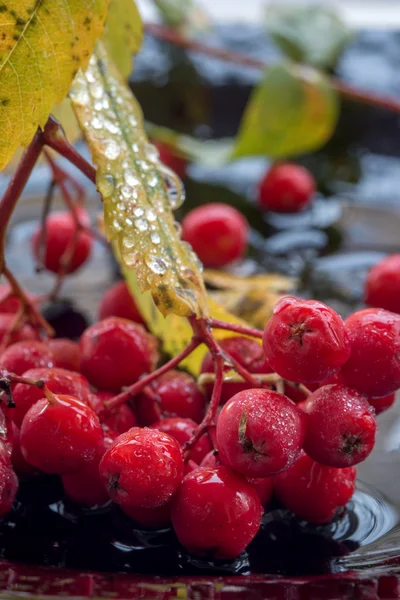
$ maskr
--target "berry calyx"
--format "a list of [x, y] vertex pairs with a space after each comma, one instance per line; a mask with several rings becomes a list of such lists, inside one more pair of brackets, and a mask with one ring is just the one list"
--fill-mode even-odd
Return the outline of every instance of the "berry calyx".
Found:
[[80, 339], [80, 349], [81, 371], [97, 389], [119, 392], [122, 387], [131, 385], [143, 374], [152, 370], [157, 360], [157, 341], [151, 334], [147, 333], [141, 325], [128, 320], [115, 317], [110, 317], [87, 328]]
[[345, 327], [351, 347], [351, 356], [340, 372], [343, 383], [371, 397], [381, 397], [395, 392], [400, 386], [400, 315], [381, 309], [372, 308], [358, 311], [349, 316], [345, 321]]
[[113, 444], [105, 453], [99, 465], [100, 474], [106, 489], [113, 501], [125, 507], [140, 508], [156, 508], [168, 502], [176, 492], [183, 478], [183, 462], [181, 450], [177, 441], [170, 436], [154, 429], [135, 427], [117, 438]]
[[365, 303], [372, 307], [382, 308], [396, 313], [400, 313], [400, 254], [394, 254], [385, 258], [372, 267], [368, 273], [365, 284]]
[[0, 366], [10, 372], [21, 375], [30, 369], [37, 368], [50, 368], [54, 366], [55, 359], [52, 351], [47, 344], [34, 340], [28, 340], [15, 343], [7, 348], [0, 356]]
[[340, 384], [323, 386], [311, 394], [308, 399], [297, 406], [307, 415], [306, 437], [304, 443], [304, 450], [314, 460], [325, 465], [341, 468], [355, 465], [366, 459], [374, 447], [376, 430], [376, 421], [373, 409], [366, 398], [357, 391]]
[[[151, 425], [151, 427], [167, 434], [177, 440], [182, 448], [188, 440], [189, 441], [197, 427], [196, 423], [190, 419], [176, 418], [166, 418]], [[199, 465], [203, 459], [211, 450], [211, 443], [207, 435], [203, 435], [190, 451], [190, 459]]]
[[79, 371], [80, 360], [79, 353], [79, 347], [77, 343], [66, 338], [60, 338], [56, 339], [48, 340], [48, 346], [53, 354], [56, 367], [73, 371]]
[[311, 173], [305, 168], [299, 165], [292, 163], [276, 163], [266, 174], [261, 182], [259, 190], [259, 203], [261, 208], [272, 211], [282, 213], [293, 213], [301, 211], [311, 202], [316, 190], [316, 186], [315, 181]]
[[326, 523], [332, 520], [339, 509], [345, 506], [351, 498], [355, 490], [356, 468], [352, 467], [339, 469], [322, 465], [314, 461], [303, 452], [295, 463], [288, 469], [274, 477], [275, 492], [279, 500], [291, 511], [297, 516], [313, 523], [319, 524]]
[[336, 312], [321, 302], [313, 300], [301, 300], [291, 297], [285, 297], [276, 304], [272, 315], [265, 328], [263, 339], [263, 345], [266, 359], [273, 369], [284, 378], [292, 382], [303, 383], [323, 380], [335, 374], [350, 357], [350, 346], [342, 319]]
[[200, 468], [185, 476], [181, 485], [172, 503], [171, 516], [173, 527], [180, 542], [190, 553], [202, 555], [210, 553], [216, 558], [223, 559], [234, 559], [242, 553], [258, 532], [263, 511], [256, 491], [245, 479], [222, 466], [214, 468]]
[[104, 295], [100, 303], [99, 310], [99, 319], [102, 320], [112, 316], [127, 319], [143, 325], [145, 324], [143, 319], [129, 290], [125, 280], [121, 280], [109, 288]]
[[96, 415], [86, 404], [71, 396], [55, 395], [46, 390], [47, 397], [40, 400], [30, 408], [23, 420], [20, 433], [20, 445], [23, 456], [29, 463], [46, 473], [53, 474], [64, 474], [80, 470], [94, 459], [103, 441], [103, 431]]
[[220, 203], [210, 203], [196, 208], [189, 212], [182, 220], [182, 238], [189, 243], [203, 264], [207, 267], [219, 268], [243, 257], [246, 251], [249, 231], [249, 226], [244, 216], [234, 208], [229, 205]]
[[219, 457], [223, 464], [248, 477], [267, 477], [289, 467], [296, 460], [301, 450], [305, 435], [305, 420], [294, 404], [285, 396], [274, 391], [259, 389], [253, 389], [240, 392], [232, 398], [222, 409], [218, 418], [216, 432]]
[[[89, 256], [93, 245], [93, 239], [89, 234], [83, 231], [77, 232], [77, 226], [70, 212], [56, 212], [49, 215], [46, 220], [45, 229], [45, 240], [44, 263], [46, 269], [58, 274], [63, 272], [70, 273], [74, 272], [85, 263]], [[35, 233], [32, 239], [32, 245], [35, 256], [38, 260], [42, 260], [40, 244], [43, 235], [41, 227]], [[74, 239], [76, 244], [67, 265], [63, 263], [68, 250], [74, 242]], [[81, 209], [82, 212], [87, 213]]]

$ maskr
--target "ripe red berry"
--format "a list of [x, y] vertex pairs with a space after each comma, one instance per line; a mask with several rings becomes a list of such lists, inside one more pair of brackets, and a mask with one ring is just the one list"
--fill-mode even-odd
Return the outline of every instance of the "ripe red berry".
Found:
[[103, 403], [115, 396], [112, 392], [101, 391], [96, 394], [101, 406], [95, 411], [98, 415], [102, 424], [105, 425], [112, 430], [120, 434], [124, 433], [136, 425], [136, 418], [133, 409], [127, 404], [122, 404], [112, 409], [106, 409]]
[[[55, 273], [60, 273], [63, 269], [62, 259], [76, 236], [76, 225], [70, 212], [56, 212], [51, 214], [47, 218], [45, 228], [45, 244], [44, 263], [47, 269]], [[89, 256], [93, 245], [93, 239], [87, 232], [78, 232], [76, 245], [69, 264], [68, 273], [72, 273], [85, 263]], [[40, 244], [43, 229], [39, 228], [35, 233], [32, 239], [33, 250], [36, 258], [40, 261], [42, 258]], [[87, 215], [86, 211], [81, 210], [81, 214]]]
[[205, 266], [216, 268], [222, 267], [234, 261], [242, 258], [246, 251], [249, 231], [249, 226], [244, 216], [234, 208], [229, 205], [220, 203], [211, 203], [197, 207], [189, 212], [182, 221], [183, 239], [189, 243]]
[[217, 422], [216, 434], [219, 456], [223, 464], [248, 477], [266, 477], [289, 467], [297, 458], [301, 450], [305, 434], [305, 420], [294, 404], [286, 397], [273, 391], [261, 389], [254, 389], [241, 392], [234, 396], [222, 409]]
[[200, 555], [210, 553], [216, 558], [223, 559], [234, 559], [242, 553], [258, 532], [263, 511], [255, 489], [245, 479], [222, 466], [215, 468], [200, 468], [186, 475], [172, 503], [171, 516], [174, 529], [180, 542], [189, 552]]
[[129, 290], [125, 280], [121, 280], [108, 289], [102, 299], [99, 308], [99, 319], [102, 320], [112, 316], [118, 317], [130, 320], [143, 325], [145, 324], [143, 319]]
[[345, 326], [348, 337], [350, 341], [351, 355], [341, 372], [341, 377], [344, 383], [371, 397], [378, 397], [385, 396], [394, 392], [400, 387], [400, 316], [382, 309], [373, 308], [355, 312], [346, 319]]
[[109, 496], [100, 477], [98, 467], [98, 461], [94, 460], [80, 470], [67, 474], [62, 475], [62, 482], [65, 494], [70, 501], [80, 506], [92, 507], [101, 506], [110, 501]]
[[20, 432], [17, 426], [12, 421], [11, 425], [12, 429], [12, 437], [13, 441], [11, 459], [12, 465], [15, 471], [19, 475], [28, 475], [36, 472], [35, 467], [26, 461], [21, 451], [20, 444]]
[[369, 403], [374, 409], [376, 415], [380, 414], [385, 411], [389, 409], [395, 402], [396, 398], [396, 393], [394, 393], [378, 398], [368, 398]]
[[153, 429], [135, 427], [117, 438], [113, 444], [105, 453], [100, 463], [99, 470], [104, 484], [113, 501], [125, 507], [140, 508], [156, 508], [168, 502], [175, 493], [183, 478], [183, 462], [181, 450], [178, 443], [170, 436]]
[[301, 300], [290, 297], [285, 297], [276, 304], [272, 315], [265, 328], [263, 339], [263, 345], [266, 359], [273, 369], [280, 375], [290, 381], [301, 383], [323, 380], [335, 374], [348, 359], [350, 354], [350, 347], [341, 317], [333, 310], [321, 302], [313, 300]]
[[372, 267], [367, 276], [365, 284], [365, 303], [370, 306], [375, 307], [382, 308], [396, 313], [400, 313], [400, 254], [394, 254], [385, 258]]
[[77, 343], [71, 340], [64, 338], [59, 338], [57, 339], [49, 340], [48, 345], [54, 356], [55, 364], [56, 367], [73, 371], [79, 371], [80, 358], [79, 355], [79, 347]]
[[23, 456], [31, 464], [47, 474], [64, 474], [79, 470], [94, 459], [103, 442], [103, 431], [96, 415], [87, 405], [72, 396], [60, 395], [54, 395], [50, 392], [49, 399], [45, 398], [40, 400], [29, 409], [23, 420], [20, 432], [20, 443]]
[[45, 343], [34, 340], [29, 340], [16, 343], [6, 349], [0, 356], [0, 366], [5, 369], [18, 375], [21, 375], [30, 369], [37, 368], [50, 368], [54, 366], [54, 355], [49, 346]]
[[160, 161], [165, 164], [168, 168], [172, 169], [180, 178], [184, 177], [186, 173], [187, 161], [173, 153], [173, 149], [168, 145], [158, 141], [154, 144], [158, 150]]
[[[43, 380], [49, 390], [56, 394], [72, 395], [92, 407], [92, 395], [86, 378], [78, 373], [58, 368], [39, 368], [26, 371], [23, 375], [28, 378], [39, 380]], [[44, 396], [43, 390], [33, 386], [19, 383], [15, 387], [13, 393], [13, 397], [16, 407], [10, 410], [10, 416], [18, 427], [20, 427], [23, 419], [28, 410], [39, 400]]]
[[376, 430], [376, 420], [373, 409], [368, 402], [367, 398], [356, 391], [341, 384], [322, 386], [297, 407], [307, 415], [306, 435], [303, 448], [312, 459], [322, 464], [339, 468], [352, 466], [361, 462], [368, 456], [374, 447]]
[[7, 283], [0, 285], [0, 313], [9, 313], [13, 314], [17, 313], [21, 305], [20, 301], [17, 297], [13, 295], [9, 295], [11, 290], [11, 286]]
[[[167, 418], [153, 424], [151, 427], [169, 435], [175, 439], [183, 447], [186, 442], [191, 438], [197, 426], [195, 422], [190, 419], [176, 418]], [[199, 465], [203, 459], [211, 450], [211, 443], [207, 435], [203, 435], [194, 446], [190, 453], [190, 459]]]
[[146, 528], [161, 528], [169, 526], [171, 519], [170, 515], [171, 507], [171, 502], [167, 502], [167, 503], [155, 508], [147, 508], [124, 506], [123, 504], [121, 507], [125, 514], [131, 518], [136, 523], [140, 526]]
[[260, 206], [264, 209], [282, 213], [290, 213], [302, 211], [311, 201], [316, 191], [316, 186], [315, 181], [311, 173], [305, 168], [299, 165], [292, 163], [278, 163], [271, 168], [266, 174], [261, 182], [259, 190], [259, 200]]
[[335, 515], [338, 509], [345, 506], [351, 498], [355, 490], [356, 468], [352, 467], [339, 469], [318, 464], [303, 452], [296, 462], [288, 469], [274, 477], [275, 492], [280, 501], [290, 510], [299, 517], [316, 524], [329, 522]]
[[[13, 331], [8, 338], [7, 346], [8, 346], [17, 342], [27, 340], [37, 340], [38, 338], [37, 334], [31, 326], [26, 324]], [[11, 331], [15, 322], [15, 315], [7, 313], [0, 313], [0, 342], [2, 342], [4, 337]]]
[[145, 331], [143, 327], [128, 320], [115, 317], [110, 317], [89, 327], [83, 334], [80, 341], [81, 371], [96, 388], [118, 392], [124, 386], [128, 386], [138, 380], [141, 375], [152, 370], [157, 360], [157, 341], [153, 336]]

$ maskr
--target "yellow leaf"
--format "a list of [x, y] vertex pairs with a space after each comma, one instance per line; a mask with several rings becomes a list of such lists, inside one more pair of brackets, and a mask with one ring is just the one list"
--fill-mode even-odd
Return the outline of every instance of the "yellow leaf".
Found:
[[67, 96], [61, 103], [53, 107], [52, 114], [61, 124], [68, 140], [72, 144], [79, 139], [81, 135], [81, 131], [73, 110], [70, 99]]
[[105, 33], [103, 40], [108, 51], [115, 64], [124, 78], [128, 77], [132, 70], [132, 55], [136, 55], [141, 46], [143, 38], [143, 26], [142, 21], [134, 0], [111, 0], [110, 6], [107, 19]]
[[206, 269], [203, 276], [206, 283], [220, 289], [237, 289], [241, 290], [258, 289], [270, 292], [285, 293], [289, 290], [294, 288], [296, 284], [296, 279], [275, 273], [267, 273], [257, 274], [252, 276], [242, 277], [218, 270]]
[[30, 142], [38, 127], [44, 125], [54, 104], [61, 101], [67, 93], [72, 80], [78, 69], [86, 66], [96, 40], [102, 32], [107, 12], [108, 0], [93, 0], [89, 3], [77, 0], [6, 0], [0, 6], [0, 171], [5, 166], [20, 144], [24, 146]]
[[[98, 42], [86, 73], [79, 72], [71, 88], [70, 95], [78, 120], [91, 149], [93, 161], [97, 166], [97, 187], [103, 198], [105, 229], [108, 239], [116, 240], [122, 261], [128, 269], [135, 271], [141, 291], [150, 290], [155, 303], [163, 315], [174, 313], [181, 316], [203, 317], [208, 315], [207, 297], [197, 258], [188, 245], [180, 239], [172, 211], [183, 198], [183, 187], [178, 177], [159, 162], [155, 147], [150, 145], [144, 131], [143, 116], [139, 105], [109, 57], [102, 43]], [[166, 179], [172, 189], [168, 189]]]

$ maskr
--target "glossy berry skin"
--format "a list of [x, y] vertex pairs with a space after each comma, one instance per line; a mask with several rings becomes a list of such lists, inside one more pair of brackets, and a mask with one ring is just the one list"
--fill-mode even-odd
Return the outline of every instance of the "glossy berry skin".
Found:
[[372, 308], [358, 311], [349, 316], [345, 321], [346, 332], [350, 341], [351, 357], [341, 370], [341, 377], [344, 383], [371, 397], [381, 397], [395, 392], [400, 386], [400, 315], [381, 309]]
[[121, 507], [125, 514], [139, 526], [148, 529], [156, 529], [168, 527], [171, 521], [170, 513], [171, 509], [171, 501], [158, 507], [149, 509], [150, 508], [131, 507], [122, 505]]
[[366, 459], [374, 447], [376, 431], [376, 420], [374, 412], [366, 397], [362, 395], [357, 391], [340, 384], [334, 384], [321, 387], [310, 395], [307, 400], [297, 406], [307, 415], [306, 435], [303, 447], [307, 454], [314, 460], [325, 465], [341, 468], [355, 465]]
[[223, 464], [248, 477], [267, 477], [289, 467], [296, 460], [301, 450], [305, 435], [305, 420], [294, 404], [286, 397], [273, 391], [260, 389], [253, 389], [240, 392], [232, 398], [222, 409], [218, 418], [216, 432], [219, 456]]
[[[76, 230], [76, 225], [72, 216], [69, 212], [56, 212], [49, 215], [46, 221], [46, 225], [44, 262], [46, 269], [55, 273], [61, 273], [63, 270], [62, 259], [70, 245], [73, 242]], [[74, 272], [85, 263], [89, 256], [93, 245], [93, 238], [88, 234], [82, 231], [78, 234], [77, 243], [68, 268], [68, 273]], [[42, 260], [40, 245], [41, 235], [41, 227], [35, 233], [32, 239], [32, 243], [34, 254], [37, 260]], [[86, 211], [81, 211], [85, 213], [87, 220], [87, 215]]]
[[[30, 369], [23, 374], [25, 377], [44, 381], [49, 390], [54, 393], [70, 395], [91, 406], [91, 392], [86, 378], [78, 373], [58, 368], [40, 368], [38, 369]], [[18, 427], [20, 427], [23, 419], [28, 410], [39, 400], [43, 398], [43, 390], [33, 386], [19, 383], [15, 387], [13, 393], [15, 408], [10, 409], [10, 416]]]
[[138, 309], [125, 281], [126, 280], [121, 280], [110, 287], [104, 295], [100, 303], [99, 310], [99, 320], [102, 320], [112, 316], [118, 317], [130, 320], [145, 326], [144, 321]]
[[34, 473], [37, 471], [34, 466], [27, 462], [22, 454], [20, 446], [20, 432], [14, 422], [11, 423], [12, 431], [12, 441], [13, 439], [12, 449], [11, 460], [13, 468], [18, 475], [29, 475]]
[[372, 267], [368, 273], [365, 284], [365, 303], [370, 306], [385, 309], [396, 313], [400, 313], [400, 254], [394, 254], [385, 258]]
[[281, 213], [293, 213], [301, 211], [311, 202], [316, 190], [316, 186], [315, 181], [311, 173], [305, 168], [299, 165], [292, 163], [278, 163], [271, 168], [266, 174], [261, 182], [259, 190], [259, 204], [263, 209]]
[[71, 396], [57, 395], [51, 403], [45, 398], [40, 400], [30, 408], [23, 420], [20, 432], [20, 445], [23, 456], [29, 463], [46, 473], [53, 474], [64, 474], [79, 470], [92, 461], [96, 455], [103, 442], [103, 431], [96, 415], [86, 404]]
[[6, 349], [0, 356], [0, 366], [9, 371], [18, 375], [21, 375], [30, 369], [37, 368], [52, 368], [55, 362], [54, 355], [48, 344], [34, 340], [29, 340], [16, 343]]
[[[153, 424], [151, 427], [167, 434], [177, 440], [181, 447], [191, 438], [197, 426], [195, 422], [189, 419], [177, 418], [167, 418]], [[199, 465], [203, 459], [212, 449], [211, 443], [207, 435], [203, 435], [194, 446], [190, 453], [190, 459]]]
[[17, 297], [13, 295], [9, 296], [11, 288], [9, 284], [5, 283], [0, 285], [0, 313], [8, 313], [13, 314], [17, 313], [20, 307], [20, 301]]
[[62, 482], [65, 494], [68, 499], [75, 504], [86, 507], [92, 507], [101, 506], [110, 501], [109, 495], [105, 489], [102, 481], [99, 475], [98, 466], [98, 462], [94, 461], [79, 470], [71, 473], [62, 475]]
[[379, 398], [368, 398], [369, 403], [374, 409], [376, 415], [378, 415], [392, 407], [395, 402], [397, 394], [393, 393]]
[[153, 429], [135, 427], [117, 438], [111, 447], [106, 451], [99, 465], [99, 470], [104, 485], [113, 501], [128, 508], [156, 508], [168, 502], [176, 492], [183, 478], [183, 462], [181, 450], [178, 443], [170, 436]]
[[182, 220], [182, 238], [190, 244], [202, 263], [207, 267], [219, 268], [243, 257], [246, 252], [249, 232], [249, 226], [244, 216], [234, 208], [226, 204], [218, 203], [210, 203], [198, 207], [190, 211]]
[[335, 374], [348, 359], [350, 355], [350, 346], [342, 319], [336, 312], [321, 302], [313, 300], [301, 300], [291, 297], [285, 297], [276, 304], [272, 315], [265, 328], [263, 339], [263, 346], [266, 359], [273, 369], [285, 379], [298, 383], [303, 383], [323, 380]]
[[172, 148], [165, 144], [161, 142], [157, 141], [155, 145], [159, 153], [159, 157], [161, 162], [165, 164], [168, 168], [172, 169], [180, 178], [184, 177], [186, 173], [187, 162], [185, 159], [175, 155]]
[[65, 338], [51, 339], [47, 343], [53, 354], [56, 367], [73, 371], [79, 371], [80, 360], [79, 353], [79, 347], [77, 343], [71, 340]]
[[173, 527], [180, 542], [190, 553], [202, 555], [211, 553], [216, 559], [234, 559], [242, 553], [258, 532], [263, 510], [255, 490], [245, 479], [226, 468], [222, 466], [214, 468], [200, 468], [185, 476], [184, 480], [172, 502], [171, 516]]
[[274, 478], [275, 492], [279, 500], [291, 511], [297, 516], [312, 523], [320, 524], [329, 522], [333, 519], [338, 509], [345, 506], [350, 500], [355, 490], [356, 468], [352, 467], [339, 469], [318, 464], [303, 452], [296, 462], [291, 467]]
[[[12, 333], [8, 338], [7, 347], [17, 342], [28, 340], [37, 340], [38, 338], [37, 334], [31, 326], [26, 324], [14, 331]], [[12, 328], [15, 321], [15, 315], [7, 313], [0, 313], [0, 342], [2, 342], [4, 338]]]
[[143, 374], [152, 370], [158, 358], [156, 349], [157, 345], [156, 339], [141, 326], [128, 320], [115, 317], [110, 317], [89, 327], [81, 337], [80, 344], [81, 371], [97, 389], [119, 392], [122, 387], [131, 385]]
[[[104, 407], [95, 411], [99, 416], [101, 423], [105, 425], [112, 430], [120, 434], [124, 433], [136, 425], [136, 418], [133, 409], [127, 404], [123, 404], [109, 410]], [[115, 395], [110, 392], [99, 391], [96, 395], [101, 404], [110, 399]]]

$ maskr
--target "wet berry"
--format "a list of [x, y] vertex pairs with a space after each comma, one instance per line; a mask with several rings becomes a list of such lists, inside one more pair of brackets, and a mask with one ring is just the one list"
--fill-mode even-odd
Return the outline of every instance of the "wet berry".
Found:
[[[23, 373], [25, 377], [43, 381], [52, 393], [70, 395], [91, 406], [91, 392], [86, 378], [78, 373], [63, 369], [55, 368], [41, 368], [37, 369], [31, 369]], [[13, 393], [13, 397], [16, 407], [10, 410], [10, 415], [18, 427], [20, 427], [23, 419], [29, 408], [44, 396], [43, 390], [33, 386], [19, 383], [15, 387]]]
[[366, 459], [374, 447], [376, 430], [376, 420], [373, 409], [365, 396], [352, 389], [340, 384], [322, 386], [297, 407], [307, 415], [306, 437], [304, 443], [304, 449], [313, 460], [325, 465], [341, 468], [355, 465]]
[[[45, 230], [45, 242], [44, 263], [46, 268], [55, 273], [59, 273], [63, 272], [63, 257], [73, 242], [76, 235], [76, 225], [70, 212], [56, 212], [49, 215], [46, 221]], [[93, 238], [88, 234], [82, 231], [77, 234], [77, 242], [68, 266], [67, 273], [72, 273], [85, 263], [89, 256], [93, 245]], [[42, 231], [40, 227], [35, 233], [33, 237], [32, 242], [34, 253], [37, 260], [42, 260], [43, 255], [40, 247], [40, 243], [42, 235]]]
[[96, 455], [103, 442], [103, 431], [96, 415], [87, 405], [72, 396], [60, 395], [54, 395], [50, 393], [48, 398], [44, 398], [40, 400], [29, 409], [23, 420], [20, 432], [20, 445], [23, 456], [29, 463], [46, 473], [53, 474], [64, 474], [79, 470], [92, 461]]
[[315, 181], [311, 173], [305, 168], [299, 165], [292, 163], [276, 163], [267, 173], [261, 182], [259, 190], [259, 204], [264, 209], [281, 213], [292, 213], [301, 211], [311, 202], [316, 190], [316, 186]]
[[[151, 428], [157, 429], [173, 437], [183, 447], [186, 442], [191, 438], [197, 426], [195, 422], [190, 419], [176, 418], [167, 418], [153, 424]], [[199, 465], [203, 459], [212, 448], [211, 443], [207, 435], [203, 435], [194, 446], [190, 453], [190, 459]]]
[[97, 398], [104, 407], [95, 411], [99, 416], [100, 422], [119, 434], [124, 433], [136, 425], [136, 418], [133, 409], [127, 404], [122, 404], [112, 409], [106, 409], [103, 403], [106, 401], [111, 399], [114, 395], [113, 393], [101, 391], [96, 394]]
[[289, 467], [299, 455], [305, 437], [305, 419], [290, 400], [281, 394], [269, 390], [253, 389], [240, 392], [232, 398], [222, 409], [218, 418], [216, 431], [219, 456], [223, 464], [248, 477], [266, 477]]
[[125, 281], [126, 280], [121, 280], [109, 288], [104, 295], [99, 306], [99, 319], [101, 320], [112, 316], [127, 319], [144, 325], [144, 321], [138, 309]]
[[365, 284], [365, 303], [372, 307], [382, 308], [396, 313], [400, 313], [400, 254], [394, 254], [385, 258], [371, 268], [367, 276]]
[[0, 313], [0, 343], [2, 342], [4, 337], [7, 336], [7, 346], [15, 343], [20, 341], [31, 340], [37, 340], [38, 336], [34, 330], [30, 325], [26, 324], [12, 331], [11, 335], [8, 335], [12, 329], [14, 325], [15, 321], [15, 315], [7, 313]]
[[249, 229], [248, 223], [243, 215], [230, 205], [219, 203], [211, 203], [197, 207], [189, 212], [182, 221], [183, 239], [191, 245], [201, 261], [207, 267], [219, 268], [243, 257], [246, 251]]
[[27, 475], [35, 473], [37, 471], [35, 467], [26, 461], [21, 451], [20, 444], [20, 432], [17, 426], [13, 422], [11, 423], [13, 440], [11, 459], [12, 465], [15, 471], [19, 475]]
[[265, 328], [263, 340], [263, 345], [266, 359], [273, 369], [284, 378], [294, 382], [303, 383], [322, 380], [335, 374], [348, 359], [350, 354], [350, 347], [341, 317], [333, 310], [321, 302], [313, 300], [301, 300], [290, 297], [285, 297], [276, 304], [272, 315]]
[[53, 353], [48, 344], [34, 340], [29, 340], [16, 343], [6, 349], [0, 356], [0, 367], [18, 375], [21, 375], [30, 369], [37, 368], [50, 368], [54, 366], [55, 358]]
[[326, 523], [333, 519], [338, 510], [347, 504], [355, 491], [356, 467], [351, 467], [339, 469], [318, 464], [303, 452], [296, 462], [288, 469], [274, 477], [275, 492], [280, 501], [297, 516], [313, 523]]
[[118, 392], [124, 386], [128, 386], [138, 380], [141, 375], [152, 370], [157, 360], [157, 341], [153, 336], [145, 331], [143, 327], [128, 320], [115, 317], [110, 317], [89, 327], [81, 337], [80, 344], [81, 371], [96, 388]]
[[48, 345], [53, 354], [56, 367], [73, 371], [79, 371], [80, 358], [79, 357], [79, 347], [77, 343], [71, 340], [64, 338], [48, 340]]
[[376, 415], [378, 415], [392, 407], [395, 402], [396, 398], [396, 393], [394, 393], [378, 398], [368, 398], [370, 405], [374, 408]]
[[371, 397], [381, 397], [395, 392], [400, 386], [400, 316], [385, 310], [373, 308], [355, 312], [346, 319], [345, 326], [348, 337], [350, 341], [351, 355], [341, 372], [341, 376], [344, 383]]
[[175, 493], [182, 480], [183, 474], [183, 462], [181, 450], [177, 441], [170, 436], [153, 429], [135, 427], [117, 438], [113, 444], [105, 453], [100, 463], [99, 469], [104, 485], [113, 501], [125, 507], [140, 508], [156, 508], [168, 502]]
[[245, 479], [222, 466], [215, 468], [200, 468], [186, 475], [172, 503], [171, 517], [174, 529], [180, 542], [189, 552], [200, 555], [209, 554], [218, 559], [234, 559], [242, 553], [258, 532], [263, 511], [256, 491]]
[[171, 521], [170, 513], [171, 509], [171, 502], [169, 502], [155, 508], [147, 508], [124, 506], [123, 504], [121, 507], [125, 514], [131, 518], [138, 526], [146, 528], [163, 528], [169, 526]]

